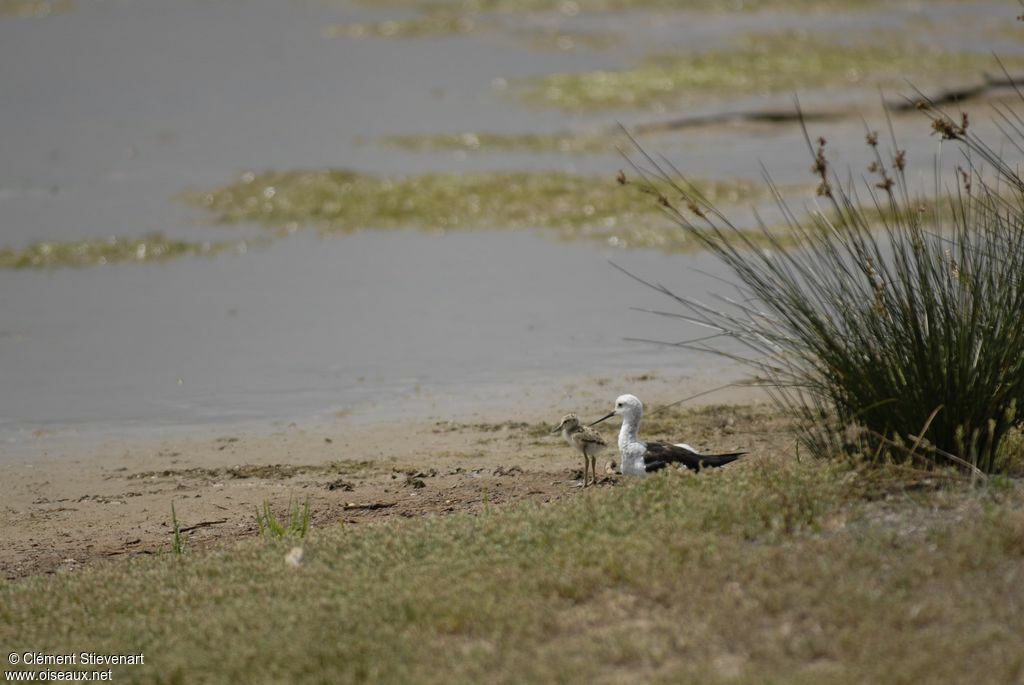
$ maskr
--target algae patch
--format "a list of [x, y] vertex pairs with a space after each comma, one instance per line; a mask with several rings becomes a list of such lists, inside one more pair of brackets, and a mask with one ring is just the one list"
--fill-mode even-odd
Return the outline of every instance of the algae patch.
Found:
[[604, 108], [648, 108], [676, 103], [685, 96], [689, 99], [710, 95], [746, 95], [762, 93], [777, 93], [810, 88], [863, 88], [887, 85], [904, 85], [908, 78], [919, 84], [956, 75], [976, 74], [992, 67], [992, 56], [987, 54], [944, 51], [933, 46], [916, 43], [899, 34], [874, 34], [870, 40], [844, 44], [828, 37], [804, 32], [787, 32], [776, 34], [756, 34], [743, 37], [733, 46], [704, 52], [652, 56], [631, 69], [554, 74], [521, 82], [519, 92], [526, 101], [573, 110], [592, 110]]
[[381, 142], [392, 147], [415, 152], [459, 151], [470, 152], [501, 152], [579, 154], [597, 154], [614, 152], [623, 140], [615, 135], [581, 134], [508, 134], [467, 132], [459, 134], [435, 134], [429, 135], [411, 134], [382, 137]]
[[623, 34], [606, 31], [590, 31], [537, 27], [525, 27], [510, 29], [494, 15], [437, 13], [430, 12], [409, 18], [356, 23], [334, 24], [326, 26], [321, 33], [326, 37], [356, 39], [366, 38], [381, 39], [410, 39], [460, 36], [483, 31], [501, 31], [510, 37], [534, 49], [568, 51], [579, 49], [601, 50], [621, 45], [624, 41]]
[[413, 38], [467, 34], [489, 25], [485, 22], [481, 22], [476, 18], [468, 14], [428, 13], [413, 18], [388, 20], [364, 23], [336, 24], [324, 28], [324, 35], [333, 38]]
[[24, 18], [42, 18], [54, 15], [65, 14], [74, 10], [75, 5], [74, 0], [0, 0], [0, 17], [5, 16]]
[[161, 234], [153, 234], [138, 238], [114, 237], [103, 239], [65, 242], [61, 241], [42, 241], [34, 243], [24, 250], [0, 249], [0, 268], [19, 269], [66, 267], [85, 267], [112, 263], [131, 262], [161, 262], [180, 257], [211, 255], [230, 249], [245, 250], [245, 243], [216, 243], [204, 242], [198, 243], [171, 239]]
[[605, 50], [621, 46], [626, 42], [624, 34], [608, 31], [589, 31], [562, 29], [544, 29], [524, 28], [512, 31], [512, 35], [526, 43], [529, 47], [538, 50], [555, 50], [565, 52], [578, 49], [597, 50]]
[[889, 5], [913, 5], [912, 0], [905, 2], [888, 2], [884, 0], [689, 0], [683, 3], [678, 0], [431, 0], [425, 3], [418, 0], [359, 0], [360, 4], [378, 9], [382, 7], [395, 8], [424, 9], [445, 12], [489, 12], [511, 14], [520, 13], [553, 13], [571, 17], [583, 13], [632, 12], [649, 11], [677, 12], [682, 10], [701, 12], [758, 12], [768, 10], [795, 10], [821, 12], [863, 9]]
[[[643, 247], [674, 251], [698, 249], [699, 245], [664, 217], [660, 207], [640, 188], [631, 184], [620, 186], [615, 179], [555, 172], [501, 172], [470, 174], [431, 174], [394, 178], [376, 176], [341, 170], [246, 173], [240, 181], [207, 192], [189, 193], [183, 199], [208, 210], [219, 223], [258, 223], [268, 227], [293, 230], [306, 223], [326, 234], [346, 234], [368, 229], [399, 229], [416, 228], [428, 231], [554, 228], [564, 240], [601, 240], [614, 247]], [[749, 181], [693, 181], [708, 201], [720, 204], [752, 203], [767, 196], [767, 189]]]

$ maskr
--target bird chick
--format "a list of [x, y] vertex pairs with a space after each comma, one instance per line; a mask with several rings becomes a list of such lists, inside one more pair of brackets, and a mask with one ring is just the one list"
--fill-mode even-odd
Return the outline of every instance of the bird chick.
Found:
[[597, 481], [596, 472], [596, 457], [607, 445], [606, 441], [598, 432], [588, 427], [583, 426], [576, 414], [570, 413], [563, 417], [560, 423], [553, 433], [561, 432], [567, 442], [584, 456], [584, 466], [583, 487], [587, 487], [591, 482], [588, 478], [588, 474], [592, 479], [592, 483], [596, 485]]

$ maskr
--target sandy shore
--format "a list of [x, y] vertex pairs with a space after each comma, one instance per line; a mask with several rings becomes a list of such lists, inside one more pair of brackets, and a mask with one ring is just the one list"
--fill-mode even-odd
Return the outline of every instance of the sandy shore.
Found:
[[[282, 517], [290, 502], [310, 502], [314, 529], [343, 523], [361, 525], [388, 518], [438, 515], [525, 500], [547, 502], [578, 495], [582, 461], [550, 430], [568, 410], [594, 419], [605, 413], [615, 395], [627, 387], [653, 408], [713, 386], [677, 378], [646, 374], [627, 378], [580, 380], [561, 397], [535, 398], [523, 406], [444, 420], [410, 419], [384, 425], [346, 417], [269, 432], [223, 432], [158, 439], [119, 438], [88, 445], [70, 444], [33, 456], [0, 463], [2, 489], [0, 574], [10, 579], [41, 573], [66, 572], [108, 560], [169, 551], [172, 535], [171, 502], [191, 548], [257, 535], [256, 510], [266, 502]], [[690, 419], [675, 434], [650, 437], [684, 437], [699, 448], [751, 450], [751, 459], [790, 440], [771, 427], [778, 419], [758, 390], [737, 387], [687, 404]], [[613, 446], [617, 423], [607, 422], [601, 429]], [[614, 487], [618, 477], [608, 473], [598, 487]], [[599, 464], [599, 472], [615, 454], [611, 448]]]

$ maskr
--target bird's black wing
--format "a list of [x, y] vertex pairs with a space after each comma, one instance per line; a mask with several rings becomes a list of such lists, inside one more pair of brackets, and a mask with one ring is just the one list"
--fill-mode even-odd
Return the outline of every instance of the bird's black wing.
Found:
[[708, 455], [701, 455], [701, 465], [708, 467], [721, 467], [736, 460], [748, 452], [743, 451], [723, 453]]
[[646, 448], [645, 463], [663, 462], [680, 464], [693, 471], [698, 471], [703, 467], [720, 467], [735, 460], [746, 453], [742, 451], [707, 455], [701, 454], [689, 449], [674, 444], [654, 442], [646, 442]]

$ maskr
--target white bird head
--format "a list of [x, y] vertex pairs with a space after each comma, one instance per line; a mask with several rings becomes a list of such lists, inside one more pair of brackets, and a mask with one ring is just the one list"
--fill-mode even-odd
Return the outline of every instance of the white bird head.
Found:
[[620, 395], [616, 400], [614, 411], [589, 425], [592, 426], [616, 415], [621, 416], [625, 419], [634, 423], [639, 421], [643, 414], [643, 404], [636, 396], [629, 394]]

